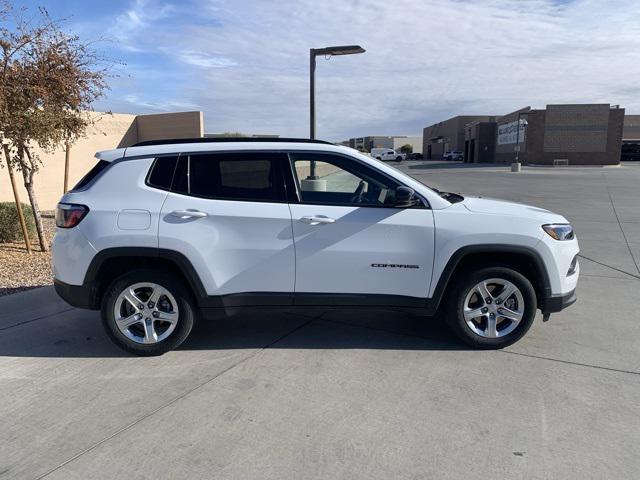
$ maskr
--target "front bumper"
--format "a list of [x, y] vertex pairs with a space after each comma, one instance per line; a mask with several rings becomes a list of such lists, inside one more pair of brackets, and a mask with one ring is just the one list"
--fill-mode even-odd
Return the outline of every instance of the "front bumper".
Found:
[[564, 309], [570, 306], [576, 302], [577, 298], [575, 290], [574, 290], [562, 295], [550, 295], [544, 299], [540, 308], [543, 314], [554, 313], [559, 312]]
[[69, 304], [74, 307], [94, 310], [99, 308], [97, 300], [97, 289], [93, 284], [77, 285], [71, 285], [56, 279], [53, 280], [55, 291], [61, 298]]

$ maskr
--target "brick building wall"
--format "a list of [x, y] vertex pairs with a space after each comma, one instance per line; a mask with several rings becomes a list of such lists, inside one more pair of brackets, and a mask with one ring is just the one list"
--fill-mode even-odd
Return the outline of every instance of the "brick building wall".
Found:
[[[429, 158], [429, 151], [432, 159], [440, 159], [445, 151], [464, 151], [465, 141], [465, 126], [472, 122], [479, 122], [490, 121], [492, 117], [487, 115], [479, 115], [475, 116], [457, 116], [427, 127], [423, 128], [423, 143], [422, 152], [425, 158]], [[438, 142], [435, 139], [441, 137], [446, 141]]]
[[[524, 137], [520, 144], [519, 161], [526, 164], [553, 165], [555, 160], [567, 160], [569, 165], [613, 165], [619, 163], [624, 119], [624, 109], [611, 107], [607, 104], [586, 104], [582, 105], [548, 105], [546, 110], [532, 110], [527, 107], [500, 118], [497, 126], [515, 123], [519, 112], [525, 113], [520, 117], [527, 121]], [[515, 158], [515, 142], [496, 146], [496, 161], [503, 163], [513, 162]]]

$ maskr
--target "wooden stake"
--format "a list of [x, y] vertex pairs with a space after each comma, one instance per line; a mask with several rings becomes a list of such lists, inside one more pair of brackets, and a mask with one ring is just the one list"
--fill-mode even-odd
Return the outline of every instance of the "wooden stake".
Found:
[[68, 191], [68, 179], [69, 175], [70, 157], [70, 150], [71, 146], [68, 142], [65, 145], [65, 156], [64, 179], [64, 189], [63, 193], [66, 194]]
[[25, 244], [28, 254], [31, 254], [31, 248], [30, 241], [26, 224], [24, 215], [22, 209], [18, 191], [12, 169], [8, 159], [8, 147], [4, 144], [5, 155], [7, 158], [7, 165], [10, 178], [15, 201], [16, 206], [23, 235], [25, 242]]

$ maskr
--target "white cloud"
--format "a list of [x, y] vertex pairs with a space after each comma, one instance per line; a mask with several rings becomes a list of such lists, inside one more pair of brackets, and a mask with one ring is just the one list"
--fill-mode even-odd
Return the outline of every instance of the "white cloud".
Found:
[[182, 62], [195, 66], [205, 68], [226, 68], [238, 65], [237, 63], [230, 59], [223, 56], [219, 56], [208, 54], [204, 52], [189, 50], [178, 52], [177, 56]]
[[143, 51], [142, 45], [144, 44], [143, 37], [147, 28], [157, 21], [168, 17], [174, 9], [173, 5], [154, 0], [134, 0], [128, 9], [116, 16], [114, 23], [111, 27], [107, 29], [107, 33], [118, 42], [119, 46], [127, 50], [136, 52]]
[[[319, 137], [337, 140], [355, 135], [378, 134], [419, 134], [423, 126], [457, 114], [502, 114], [526, 105], [537, 107], [560, 102], [608, 102], [622, 105], [632, 112], [640, 111], [639, 88], [640, 62], [640, 2], [585, 0], [564, 1], [550, 0], [373, 0], [367, 1], [325, 0], [236, 1], [215, 0], [195, 3], [172, 10], [171, 26], [147, 40], [147, 45], [182, 63], [181, 80], [171, 97], [197, 106], [204, 111], [208, 131], [270, 132], [290, 136], [308, 135], [308, 48], [339, 44], [360, 44], [368, 50], [365, 54], [317, 61], [317, 117]], [[127, 14], [119, 17], [120, 28], [136, 31], [150, 19], [141, 13], [150, 9], [149, 1], [138, 0]], [[150, 88], [164, 81], [160, 78], [147, 78]]]
[[146, 98], [142, 98], [135, 94], [130, 94], [124, 96], [124, 102], [137, 109], [143, 109], [146, 111], [166, 112], [178, 110], [198, 110], [198, 106], [192, 103], [174, 99], [150, 100]]

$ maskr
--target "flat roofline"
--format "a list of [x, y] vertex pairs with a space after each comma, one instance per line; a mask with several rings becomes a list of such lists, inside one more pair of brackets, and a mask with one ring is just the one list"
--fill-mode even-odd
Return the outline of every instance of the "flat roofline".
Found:
[[136, 143], [130, 147], [134, 147], [178, 144], [197, 143], [278, 143], [303, 143], [326, 144], [332, 145], [333, 143], [325, 141], [310, 139], [288, 138], [256, 137], [197, 137], [195, 138], [167, 139], [145, 141]]

